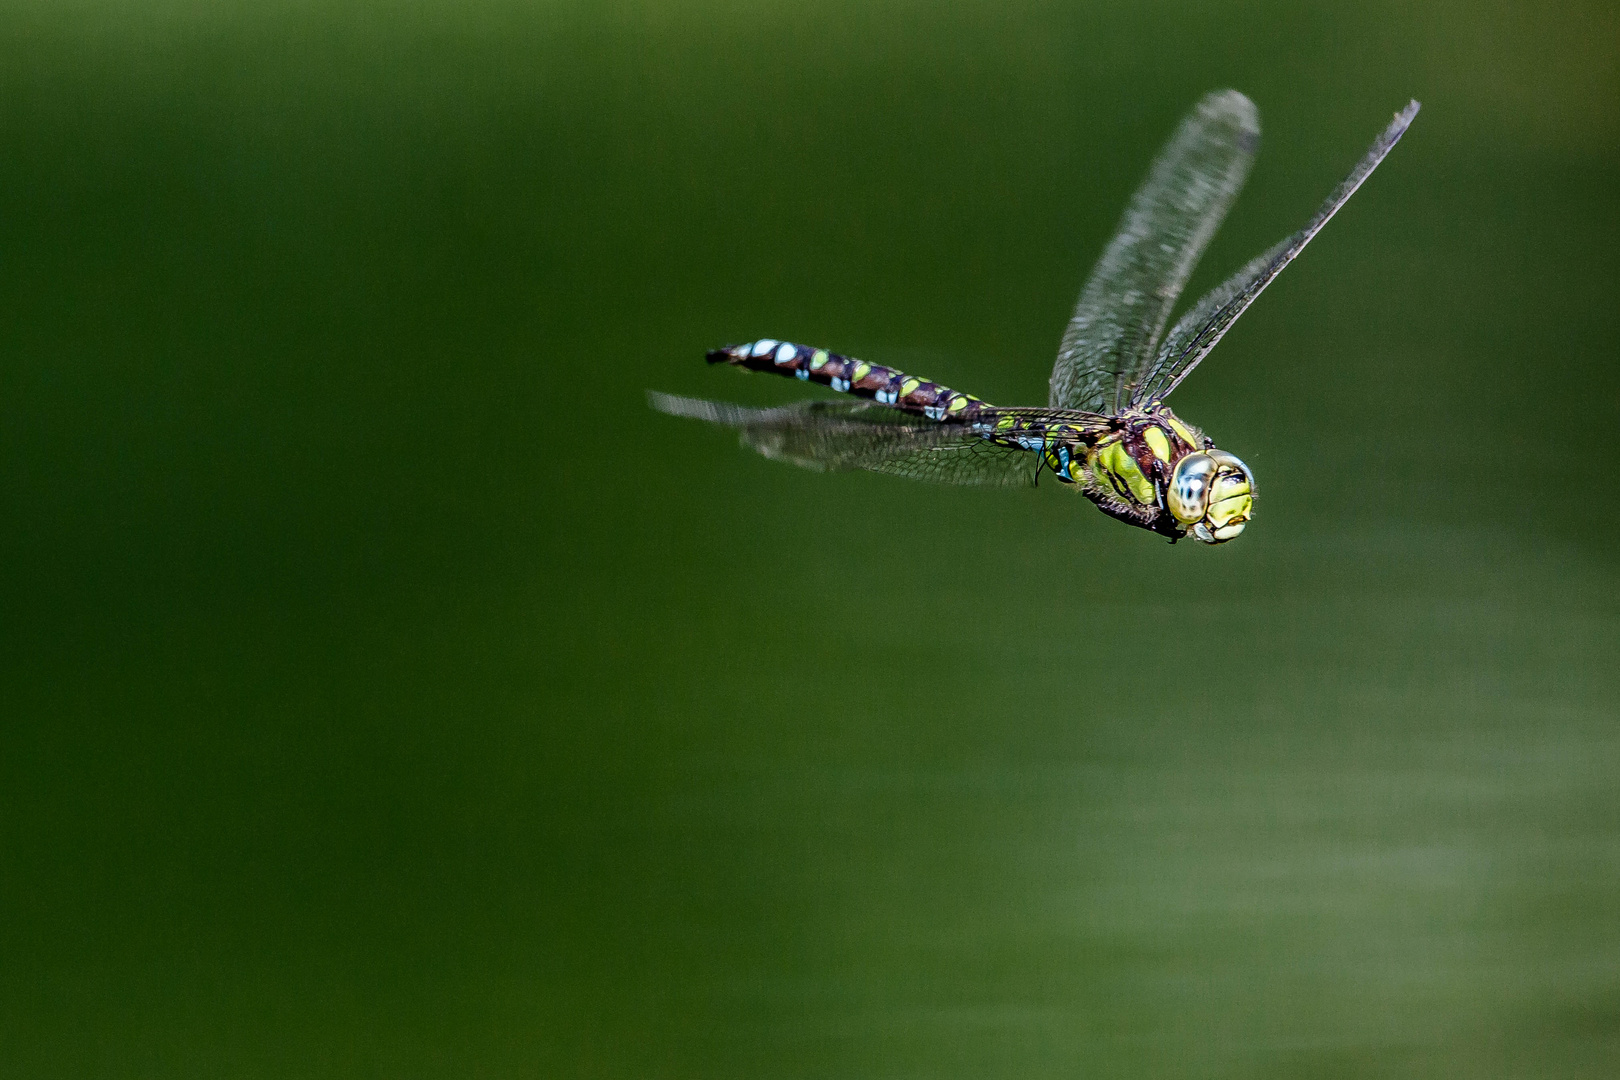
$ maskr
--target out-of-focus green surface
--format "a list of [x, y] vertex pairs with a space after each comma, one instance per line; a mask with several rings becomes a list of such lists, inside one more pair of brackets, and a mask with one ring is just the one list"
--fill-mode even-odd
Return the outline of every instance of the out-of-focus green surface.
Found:
[[[1620, 1061], [1620, 458], [1620, 22], [1607, 4], [937, 4], [37, 3], [0, 7], [0, 1070], [6, 1077], [1602, 1077]], [[1195, 294], [1301, 223], [1409, 95], [1426, 103], [1407, 140], [1176, 396], [1177, 409], [1255, 467], [1263, 496], [1249, 532], [1221, 550], [1169, 545], [1108, 520], [1069, 493], [935, 490], [877, 476], [805, 474], [741, 453], [725, 434], [647, 412], [644, 387], [773, 403], [815, 391], [704, 368], [705, 347], [769, 334], [917, 370], [1002, 404], [1035, 403], [1076, 291], [1159, 142], [1201, 92], [1229, 84], [1257, 100], [1267, 133], [1255, 175], [1189, 290]]]

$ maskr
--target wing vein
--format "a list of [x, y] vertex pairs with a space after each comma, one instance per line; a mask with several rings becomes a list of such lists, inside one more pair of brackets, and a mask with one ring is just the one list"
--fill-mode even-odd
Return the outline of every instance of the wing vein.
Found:
[[1136, 388], [1132, 404], [1165, 399], [1214, 347], [1248, 307], [1302, 250], [1360, 187], [1403, 136], [1421, 106], [1415, 99], [1396, 115], [1352, 171], [1319, 208], [1306, 226], [1253, 260], [1204, 297], [1180, 319], [1168, 335], [1148, 376]]
[[1049, 402], [1052, 406], [1118, 413], [1129, 387], [1137, 384], [1150, 365], [1169, 314], [1187, 280], [1247, 176], [1259, 138], [1258, 113], [1250, 100], [1234, 90], [1209, 93], [1187, 116], [1157, 157], [1129, 204], [1117, 230], [1084, 286], [1064, 335], [1051, 378]]

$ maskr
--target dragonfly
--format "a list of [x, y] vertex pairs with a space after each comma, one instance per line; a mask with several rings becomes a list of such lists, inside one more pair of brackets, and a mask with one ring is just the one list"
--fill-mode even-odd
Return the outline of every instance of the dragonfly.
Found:
[[1034, 486], [1044, 472], [1077, 491], [1111, 517], [1176, 541], [1189, 535], [1206, 544], [1222, 544], [1244, 532], [1258, 493], [1250, 467], [1172, 411], [1165, 402], [1262, 292], [1320, 231], [1398, 143], [1421, 107], [1415, 99], [1399, 112], [1305, 226], [1247, 263], [1164, 330], [1183, 287], [1247, 177], [1259, 140], [1258, 110], [1243, 93], [1221, 89], [1201, 99], [1159, 152], [1087, 282], [1061, 340], [1044, 407], [1000, 407], [918, 376], [814, 347], [768, 338], [708, 351], [708, 363], [791, 376], [850, 396], [762, 408], [649, 391], [654, 409], [738, 430], [742, 444], [770, 458], [821, 471], [862, 469], [929, 481], [969, 485]]

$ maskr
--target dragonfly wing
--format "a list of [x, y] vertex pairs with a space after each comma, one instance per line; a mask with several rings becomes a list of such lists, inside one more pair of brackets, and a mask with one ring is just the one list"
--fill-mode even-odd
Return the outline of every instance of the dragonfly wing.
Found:
[[1305, 227], [1253, 260], [1202, 299], [1180, 319], [1168, 335], [1150, 372], [1134, 389], [1133, 405], [1166, 398], [1214, 347], [1229, 328], [1277, 275], [1293, 260], [1369, 176], [1401, 138], [1420, 109], [1419, 102], [1411, 101], [1395, 118]]
[[1129, 385], [1148, 369], [1168, 316], [1186, 281], [1247, 176], [1259, 139], [1258, 111], [1243, 94], [1226, 89], [1209, 94], [1189, 114], [1155, 160], [1145, 181], [1133, 196], [1118, 229], [1084, 287], [1063, 338], [1051, 378], [1049, 403], [1054, 407], [1113, 413], [1121, 411]]
[[862, 466], [875, 471], [923, 481], [958, 485], [1024, 487], [1035, 485], [1039, 455], [1026, 450], [994, 443], [975, 437], [970, 440], [956, 441], [919, 448], [907, 453]]
[[967, 485], [1026, 486], [1033, 484], [1038, 456], [1022, 448], [988, 441], [965, 423], [933, 421], [870, 402], [810, 400], [776, 408], [764, 409], [650, 392], [649, 403], [657, 410], [738, 429], [742, 444], [768, 457], [817, 471], [864, 469], [936, 482]]

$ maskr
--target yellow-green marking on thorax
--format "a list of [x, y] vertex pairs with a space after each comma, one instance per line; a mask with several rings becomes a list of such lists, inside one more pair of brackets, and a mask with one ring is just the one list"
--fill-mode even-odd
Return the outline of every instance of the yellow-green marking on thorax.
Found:
[[1169, 440], [1163, 429], [1156, 426], [1149, 426], [1143, 430], [1143, 438], [1155, 457], [1167, 464], [1171, 461], [1171, 449]]
[[1165, 407], [1158, 414], [1160, 419], [1167, 423], [1179, 438], [1190, 446], [1196, 449], [1205, 446], [1205, 439], [1174, 415]]
[[1089, 464], [1094, 476], [1101, 482], [1112, 486], [1119, 496], [1143, 506], [1153, 506], [1158, 501], [1154, 485], [1143, 473], [1141, 467], [1125, 446], [1122, 437], [1114, 436], [1100, 443], [1091, 453]]

